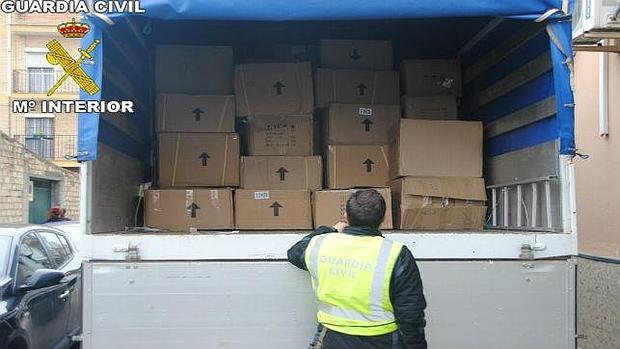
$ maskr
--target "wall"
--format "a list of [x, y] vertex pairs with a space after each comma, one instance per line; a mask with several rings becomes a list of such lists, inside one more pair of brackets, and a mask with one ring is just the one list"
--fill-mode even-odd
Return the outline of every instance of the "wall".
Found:
[[620, 178], [620, 88], [620, 54], [609, 54], [609, 135], [603, 137], [599, 133], [599, 104], [598, 100], [599, 82], [599, 53], [578, 52], [575, 61], [576, 141], [578, 152], [591, 156], [586, 160], [575, 157], [577, 214], [579, 242], [579, 250], [581, 254], [606, 258], [595, 260], [583, 258], [578, 259], [577, 279], [578, 349], [616, 349], [620, 347], [620, 265], [611, 262], [620, 259], [620, 227], [618, 221], [620, 214], [620, 186], [617, 182]]
[[618, 222], [620, 215], [620, 186], [617, 182], [620, 178], [620, 98], [620, 54], [609, 54], [609, 136], [600, 136], [598, 124], [598, 53], [579, 52], [575, 61], [576, 141], [578, 152], [591, 155], [588, 160], [575, 159], [577, 211], [577, 219], [579, 235], [579, 248], [581, 253], [620, 259], [620, 234]]
[[13, 140], [4, 133], [0, 132], [0, 223], [28, 223], [28, 193], [30, 177], [49, 179], [53, 181], [52, 205], [59, 205], [67, 209], [67, 217], [75, 220], [79, 219], [79, 174], [62, 168], [40, 158]]

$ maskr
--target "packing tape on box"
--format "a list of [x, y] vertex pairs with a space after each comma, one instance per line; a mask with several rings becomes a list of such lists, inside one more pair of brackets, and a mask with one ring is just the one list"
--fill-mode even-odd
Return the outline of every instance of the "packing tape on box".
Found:
[[370, 88], [372, 89], [371, 101], [370, 102], [371, 106], [375, 104], [374, 103], [376, 92], [376, 86], [377, 72], [375, 71], [373, 71], [373, 77], [372, 84]]
[[306, 190], [307, 189], [309, 189], [308, 184], [308, 162], [310, 158], [309, 157], [305, 157], [305, 162], [304, 160], [305, 168], [305, 175], [304, 180]]
[[249, 116], [251, 115], [251, 112], [247, 94], [247, 91], [245, 83], [245, 77], [243, 67], [243, 65], [239, 65], [240, 79], [241, 77], [242, 92], [244, 97], [244, 101], [246, 106], [247, 112], [246, 114]]
[[229, 103], [231, 96], [226, 96], [225, 101], [225, 102], [219, 116], [218, 124], [217, 128], [218, 132], [222, 132], [222, 128], [223, 122]]
[[296, 63], [295, 66], [295, 79], [297, 94], [297, 103], [298, 101], [297, 109], [297, 113], [303, 113], [303, 109], [302, 105], [304, 99], [302, 94], [302, 90], [306, 90], [301, 87], [300, 81], [301, 81], [299, 77], [300, 75], [300, 67], [301, 67], [300, 63]]
[[175, 152], [173, 166], [173, 171], [172, 175], [171, 184], [173, 187], [176, 183], [176, 175], [178, 159], [179, 150], [180, 146], [180, 142], [181, 134], [177, 134], [176, 141]]
[[389, 169], [389, 166], [388, 157], [385, 150], [385, 146], [380, 146], [380, 148], [383, 158], [385, 162], [386, 168]]
[[220, 182], [220, 185], [224, 185], [226, 177], [226, 173], [228, 162], [228, 158], [229, 140], [230, 136], [228, 134], [226, 137], [224, 151], [223, 167], [222, 174]]
[[162, 107], [162, 109], [160, 110], [162, 117], [160, 128], [160, 131], [165, 130], [166, 130], [166, 118], [167, 112], [166, 114], [167, 106], [167, 94], [163, 94]]

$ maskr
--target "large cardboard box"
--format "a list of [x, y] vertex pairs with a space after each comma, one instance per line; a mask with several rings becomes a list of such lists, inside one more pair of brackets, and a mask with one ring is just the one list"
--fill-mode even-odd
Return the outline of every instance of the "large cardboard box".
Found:
[[310, 62], [301, 63], [274, 63], [252, 64], [243, 64], [235, 66], [235, 90], [237, 110], [237, 116], [272, 115], [308, 114], [313, 112], [313, 84]]
[[237, 228], [243, 230], [259, 230], [264, 229], [275, 230], [298, 229], [312, 229], [311, 207], [310, 200], [310, 191], [304, 190], [250, 190], [240, 189], [235, 191], [235, 219]]
[[390, 143], [389, 137], [389, 133], [400, 118], [400, 105], [375, 105], [343, 104], [331, 103], [324, 114], [323, 122], [324, 126], [324, 134], [327, 144], [343, 144], [347, 145], [364, 144], [378, 145]]
[[321, 56], [321, 65], [326, 68], [341, 69], [380, 70], [393, 70], [393, 62], [392, 47], [390, 41], [352, 40], [321, 40], [320, 44]]
[[231, 189], [164, 189], [146, 190], [145, 195], [145, 226], [173, 231], [188, 231], [192, 229], [204, 230], [217, 229], [234, 229], [233, 194]]
[[445, 95], [441, 96], [426, 96], [420, 97], [404, 96], [401, 98], [401, 102], [403, 111], [403, 117], [413, 119], [446, 120], [458, 120], [458, 110], [456, 97], [451, 95]]
[[241, 159], [241, 188], [248, 189], [296, 189], [319, 190], [322, 188], [322, 162], [320, 156], [243, 156]]
[[197, 94], [201, 95], [216, 94], [233, 94], [233, 49], [229, 46], [192, 46], [170, 45], [158, 45], [155, 51], [155, 80], [157, 93]]
[[320, 62], [320, 50], [318, 45], [299, 45], [279, 44], [274, 45], [274, 50], [273, 54], [274, 58], [277, 62], [311, 62], [312, 66], [317, 66]]
[[481, 122], [471, 121], [425, 120], [401, 119], [395, 128], [391, 138], [393, 142], [390, 147], [390, 175], [392, 179], [404, 176], [445, 176], [482, 177], [483, 145], [483, 130]]
[[346, 70], [322, 69], [316, 69], [316, 103], [317, 107], [326, 107], [330, 103], [378, 104], [396, 105], [400, 103], [400, 95], [398, 71]]
[[[341, 221], [344, 221], [344, 216], [346, 209], [346, 203], [351, 194], [357, 190], [351, 189], [349, 190], [326, 190], [313, 192], [313, 215], [315, 227], [323, 226], [332, 226]], [[389, 188], [372, 188], [379, 192], [383, 197], [386, 203], [386, 213], [380, 229], [393, 229], [392, 214], [392, 200]]]
[[388, 147], [384, 145], [328, 145], [327, 183], [329, 189], [348, 189], [358, 187], [378, 187], [387, 186], [389, 181]]
[[416, 96], [450, 95], [461, 96], [461, 77], [460, 64], [458, 60], [440, 59], [413, 59], [401, 61], [401, 74], [403, 95]]
[[453, 177], [405, 177], [391, 182], [394, 207], [394, 225], [399, 229], [444, 230], [483, 230], [487, 209], [485, 205], [486, 197], [484, 182], [483, 178]]
[[231, 133], [159, 133], [158, 140], [159, 187], [178, 186], [239, 186], [239, 138], [237, 134]]
[[235, 132], [235, 104], [233, 95], [195, 95], [173, 94], [160, 94], [157, 99], [157, 115], [156, 132], [223, 132], [228, 133]]
[[255, 116], [247, 118], [248, 128], [248, 149], [250, 155], [279, 155], [302, 156], [309, 156], [313, 155], [313, 123], [311, 115], [293, 115], [289, 116]]

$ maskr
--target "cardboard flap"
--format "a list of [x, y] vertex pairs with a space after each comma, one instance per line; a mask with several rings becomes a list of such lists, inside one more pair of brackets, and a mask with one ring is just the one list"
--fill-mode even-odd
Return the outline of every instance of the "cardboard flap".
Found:
[[401, 179], [402, 183], [402, 190], [403, 194], [408, 195], [425, 196], [469, 200], [486, 201], [486, 192], [484, 183], [484, 179], [480, 178], [462, 177], [406, 177]]

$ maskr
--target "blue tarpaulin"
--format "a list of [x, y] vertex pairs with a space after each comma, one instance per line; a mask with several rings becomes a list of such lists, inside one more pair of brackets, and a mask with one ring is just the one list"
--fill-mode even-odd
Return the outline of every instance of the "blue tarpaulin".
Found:
[[[130, 56], [148, 56], [149, 46], [144, 42], [155, 37], [161, 42], [172, 43], [209, 37], [209, 31], [195, 22], [188, 22], [195, 30], [151, 32], [151, 21], [169, 25], [178, 21], [339, 21], [423, 19], [440, 19], [431, 23], [436, 29], [460, 20], [462, 30], [454, 29], [439, 31], [428, 30], [428, 24], [414, 37], [403, 40], [416, 47], [427, 47], [432, 54], [432, 47], [453, 45], [444, 54], [458, 51], [463, 40], [445, 37], [446, 33], [458, 38], [459, 34], [471, 37], [493, 17], [515, 18], [524, 23], [531, 21], [554, 9], [563, 9], [563, 0], [402, 0], [392, 1], [378, 0], [356, 1], [350, 0], [330, 1], [322, 0], [300, 1], [278, 0], [142, 0], [141, 5], [147, 12], [142, 15], [110, 14], [110, 19], [116, 23], [111, 26], [96, 16], [86, 15], [92, 29], [82, 43], [85, 48], [96, 38], [103, 42], [94, 53], [95, 63], [84, 68], [102, 88], [102, 93], [92, 97], [82, 92], [83, 99], [137, 99], [147, 107], [138, 107], [137, 115], [131, 117], [131, 123], [144, 123], [152, 112], [148, 105], [153, 103], [149, 92], [153, 82], [148, 76], [151, 62], [144, 58], [137, 62]], [[538, 45], [544, 44], [551, 52], [553, 66], [551, 71], [515, 90], [511, 99], [499, 98], [479, 108], [490, 118], [499, 117], [518, 107], [514, 101], [524, 102], [540, 100], [555, 92], [557, 100], [557, 113], [554, 118], [491, 141], [487, 146], [493, 148], [491, 154], [498, 154], [552, 139], [560, 139], [561, 154], [572, 154], [574, 147], [572, 92], [570, 84], [571, 44], [571, 25], [564, 13], [559, 11], [547, 19], [548, 36], [540, 35], [520, 50], [524, 53], [515, 55], [516, 59], [508, 64], [490, 69], [487, 75], [471, 83], [475, 88], [485, 88], [509, 71], [543, 51]], [[150, 143], [131, 136], [97, 114], [81, 114], [79, 118], [79, 131], [78, 160], [93, 160], [97, 159], [97, 142], [104, 143], [138, 159], [146, 160]], [[503, 40], [515, 27], [514, 22], [503, 27], [503, 31], [488, 35], [495, 40], [481, 43], [478, 48], [481, 55], [485, 46], [489, 49]], [[368, 27], [365, 34], [378, 38], [381, 32]], [[134, 86], [126, 88], [119, 76], [129, 80]], [[476, 59], [476, 54], [461, 58], [463, 63]], [[151, 125], [141, 125], [142, 130], [148, 130]], [[237, 36], [251, 35], [250, 30]], [[406, 30], [411, 36], [416, 30]], [[311, 22], [299, 22], [301, 26]]]

